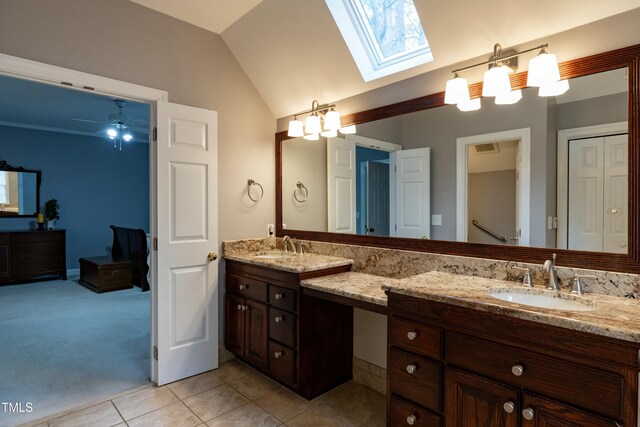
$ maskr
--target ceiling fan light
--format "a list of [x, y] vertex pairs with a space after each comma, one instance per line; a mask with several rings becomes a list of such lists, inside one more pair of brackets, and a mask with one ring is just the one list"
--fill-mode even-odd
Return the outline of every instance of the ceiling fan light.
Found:
[[540, 54], [533, 58], [529, 61], [527, 81], [527, 86], [540, 87], [560, 80], [560, 75], [556, 55], [547, 53], [543, 49]]
[[289, 122], [288, 132], [288, 136], [291, 137], [304, 137], [303, 122], [297, 119], [298, 118], [293, 118], [295, 119]]
[[340, 113], [332, 109], [326, 113], [324, 121], [324, 130], [329, 131], [337, 131], [341, 126], [340, 117]]
[[112, 139], [116, 138], [118, 135], [118, 134], [117, 130], [113, 128], [110, 128], [106, 131], [109, 138]]
[[311, 115], [306, 118], [305, 127], [305, 132], [309, 134], [319, 134], [322, 130], [321, 128], [320, 117], [316, 115]]
[[319, 140], [319, 134], [317, 133], [311, 133], [313, 134], [308, 134], [303, 137], [306, 140], [315, 141]]
[[343, 134], [347, 135], [348, 134], [355, 134], [356, 132], [356, 126], [354, 125], [348, 125], [350, 126], [346, 126], [339, 129], [340, 133]]
[[569, 89], [569, 85], [568, 80], [562, 80], [550, 83], [540, 86], [538, 93], [540, 97], [557, 96], [564, 94]]
[[504, 66], [495, 66], [491, 68], [484, 73], [482, 96], [487, 97], [496, 96], [510, 92], [511, 88], [509, 77], [510, 67]]
[[519, 88], [518, 90], [513, 90], [504, 94], [501, 94], [495, 97], [495, 104], [500, 105], [505, 105], [514, 104], [518, 102], [522, 97], [522, 92]]
[[469, 91], [468, 87], [468, 83], [466, 79], [460, 77], [456, 74], [454, 78], [447, 81], [446, 85], [445, 96], [444, 100], [445, 104], [456, 104], [471, 100], [470, 99]]
[[125, 140], [123, 141], [130, 142], [133, 138], [133, 137], [131, 133], [128, 132], [124, 134], [122, 138]]
[[457, 108], [461, 111], [465, 112], [479, 110], [481, 107], [481, 102], [480, 98], [474, 98], [476, 99], [471, 99], [457, 104]]
[[330, 138], [337, 137], [338, 133], [337, 130], [327, 130], [329, 131], [324, 131], [319, 134], [323, 137]]

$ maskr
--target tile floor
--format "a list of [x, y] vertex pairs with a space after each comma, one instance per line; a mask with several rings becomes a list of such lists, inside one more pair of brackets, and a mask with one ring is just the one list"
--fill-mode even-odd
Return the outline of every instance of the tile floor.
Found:
[[155, 427], [238, 426], [385, 426], [386, 400], [383, 395], [352, 381], [345, 384], [311, 401], [305, 400], [237, 360], [232, 360], [222, 364], [219, 369], [161, 387], [147, 387], [92, 406], [34, 425], [38, 427], [107, 426]]

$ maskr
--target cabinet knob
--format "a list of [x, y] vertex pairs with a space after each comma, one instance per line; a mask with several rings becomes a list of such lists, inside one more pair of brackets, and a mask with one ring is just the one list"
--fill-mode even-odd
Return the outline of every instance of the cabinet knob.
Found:
[[408, 416], [406, 420], [408, 425], [414, 425], [417, 420], [417, 419], [416, 415], [412, 414], [413, 415]]
[[281, 316], [276, 316], [274, 319], [275, 322], [278, 323], [282, 322], [283, 321], [283, 317]]
[[410, 365], [407, 365], [406, 370], [409, 374], [413, 374], [415, 373], [417, 369], [416, 365], [412, 364], [408, 364]]
[[535, 411], [531, 408], [530, 407], [528, 408], [523, 409], [522, 414], [523, 418], [528, 421], [533, 420], [533, 419], [535, 415]]
[[407, 333], [407, 338], [410, 340], [415, 340], [417, 336], [417, 332], [413, 331], [411, 331]]
[[242, 307], [244, 307], [240, 304], [238, 304], [237, 307], [238, 310], [242, 310]]
[[274, 354], [274, 356], [276, 359], [282, 356], [282, 352], [280, 351], [276, 351]]
[[524, 371], [524, 370], [523, 366], [518, 364], [519, 365], [514, 365], [511, 369], [513, 375], [518, 376], [518, 377], [523, 375]]
[[249, 285], [247, 284], [241, 284], [239, 287], [240, 290], [244, 290], [249, 288]]
[[515, 406], [514, 402], [510, 401], [508, 401], [504, 403], [503, 406], [504, 411], [510, 414], [514, 412], [515, 408]]
[[242, 308], [243, 311], [246, 311], [248, 307], [245, 305], [243, 305]]
[[279, 293], [276, 293], [274, 297], [277, 300], [281, 300], [283, 298], [283, 294]]

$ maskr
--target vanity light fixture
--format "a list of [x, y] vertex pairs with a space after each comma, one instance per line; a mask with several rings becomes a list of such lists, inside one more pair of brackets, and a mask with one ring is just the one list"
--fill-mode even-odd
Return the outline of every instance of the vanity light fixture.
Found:
[[489, 65], [489, 69], [484, 73], [482, 97], [495, 97], [495, 103], [501, 105], [517, 103], [522, 97], [522, 90], [512, 90], [509, 75], [517, 70], [517, 56], [540, 49], [540, 53], [529, 61], [527, 86], [539, 87], [539, 96], [543, 97], [561, 95], [569, 89], [568, 81], [561, 80], [556, 56], [545, 51], [549, 44], [540, 45], [520, 52], [507, 52], [503, 53], [500, 44], [494, 44], [494, 54], [489, 60], [476, 64], [453, 70], [454, 78], [447, 81], [445, 92], [445, 104], [456, 104], [461, 111], [472, 111], [480, 108], [480, 98], [470, 99], [467, 80], [459, 76], [460, 72], [481, 66]]
[[[288, 137], [303, 137], [308, 140], [318, 140], [321, 134], [324, 137], [336, 137], [338, 131], [343, 134], [355, 133], [355, 125], [343, 127], [341, 125], [340, 113], [335, 110], [335, 104], [319, 104], [318, 100], [313, 100], [311, 109], [295, 114], [294, 119], [289, 122], [288, 133]], [[306, 119], [304, 125], [302, 121], [297, 117], [309, 114]]]

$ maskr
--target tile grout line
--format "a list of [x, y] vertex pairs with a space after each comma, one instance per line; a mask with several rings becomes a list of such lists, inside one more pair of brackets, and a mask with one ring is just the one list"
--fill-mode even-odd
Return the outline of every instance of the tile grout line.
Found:
[[109, 401], [112, 405], [121, 418], [124, 423], [128, 426], [128, 424], [125, 419], [124, 417], [113, 401], [114, 400], [109, 400]]

